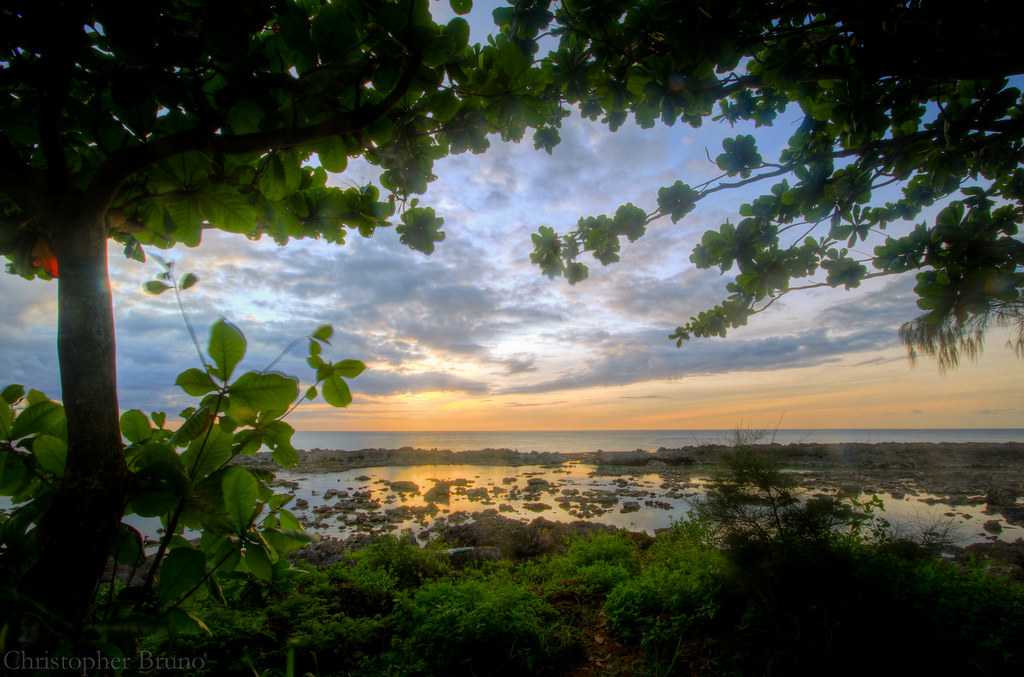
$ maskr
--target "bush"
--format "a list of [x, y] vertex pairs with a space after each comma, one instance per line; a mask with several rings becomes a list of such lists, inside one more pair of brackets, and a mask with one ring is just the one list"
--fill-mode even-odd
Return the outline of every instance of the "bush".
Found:
[[778, 457], [769, 451], [740, 448], [722, 455], [720, 468], [711, 479], [705, 498], [694, 503], [693, 512], [699, 519], [713, 526], [717, 538], [729, 548], [752, 542], [764, 543], [791, 538], [806, 541], [824, 541], [830, 539], [838, 527], [848, 522], [852, 515], [851, 508], [836, 497], [820, 495], [807, 498], [799, 488], [794, 477], [784, 472]]
[[646, 655], [647, 668], [655, 673], [670, 672], [682, 653], [684, 637], [698, 635], [697, 629], [713, 621], [718, 614], [719, 574], [724, 561], [720, 553], [708, 545], [710, 538], [707, 525], [699, 522], [680, 522], [661, 534], [649, 550], [647, 560], [637, 575], [623, 580], [609, 593], [604, 608], [611, 626], [626, 641], [639, 641]]
[[411, 589], [427, 580], [446, 574], [451, 569], [447, 559], [441, 552], [432, 548], [420, 548], [403, 539], [390, 535], [383, 535], [368, 547], [349, 554], [350, 569], [342, 574], [357, 590], [380, 601], [389, 600], [397, 591]]
[[585, 537], [576, 535], [570, 538], [566, 555], [550, 560], [548, 567], [551, 574], [564, 582], [579, 581], [586, 592], [595, 593], [607, 593], [618, 583], [629, 578], [640, 569], [640, 555], [636, 543], [631, 534], [624, 532], [597, 532]]
[[551, 627], [554, 611], [540, 596], [497, 572], [487, 580], [437, 581], [426, 583], [405, 600], [397, 613], [395, 649], [387, 659], [393, 666], [402, 666], [401, 674], [519, 675], [556, 654], [559, 644], [552, 635]]

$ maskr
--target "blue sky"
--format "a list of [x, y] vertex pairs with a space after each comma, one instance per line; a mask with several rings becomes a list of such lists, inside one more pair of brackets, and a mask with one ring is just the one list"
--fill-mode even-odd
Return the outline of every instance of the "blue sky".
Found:
[[[695, 185], [717, 173], [706, 157], [721, 152], [721, 138], [750, 131], [716, 124], [644, 130], [628, 125], [614, 134], [598, 124], [571, 117], [554, 155], [497, 140], [487, 154], [450, 157], [435, 165], [437, 177], [422, 200], [445, 218], [446, 239], [429, 258], [400, 244], [393, 229], [382, 230], [369, 240], [352, 233], [344, 246], [297, 241], [283, 247], [207, 230], [200, 248], [169, 251], [179, 271], [197, 273], [201, 283], [184, 293], [186, 307], [204, 343], [209, 326], [221, 315], [236, 323], [250, 341], [246, 368], [263, 368], [290, 342], [327, 323], [336, 328], [330, 358], [362, 359], [370, 368], [352, 383], [355, 403], [340, 411], [314, 405], [297, 410], [290, 421], [299, 429], [328, 430], [729, 428], [738, 425], [827, 428], [1024, 427], [1022, 365], [994, 334], [981, 360], [942, 376], [931, 361], [912, 369], [897, 341], [897, 326], [916, 315], [912, 277], [875, 279], [855, 292], [823, 290], [790, 295], [725, 339], [691, 341], [678, 350], [668, 336], [676, 326], [724, 297], [725, 276], [693, 268], [688, 256], [703, 231], [735, 215], [740, 204], [765, 189], [718, 193], [680, 223], [658, 222], [635, 244], [624, 243], [621, 262], [605, 268], [593, 261], [590, 279], [574, 286], [544, 277], [529, 261], [530, 235], [541, 224], [567, 232], [580, 216], [608, 213], [628, 201], [650, 210], [659, 188], [680, 179]], [[116, 244], [110, 248], [122, 407], [176, 412], [192, 402], [172, 385], [178, 372], [198, 364], [172, 296], [145, 296], [139, 286], [159, 271], [156, 265], [124, 261]], [[60, 397], [56, 359], [56, 283], [0, 276], [0, 381], [21, 383]], [[360, 185], [377, 177], [375, 167], [353, 160], [345, 174], [331, 177], [339, 185]], [[755, 133], [767, 158], [788, 138], [789, 122]], [[276, 367], [310, 382], [300, 351]], [[485, 19], [474, 9], [474, 40]]]

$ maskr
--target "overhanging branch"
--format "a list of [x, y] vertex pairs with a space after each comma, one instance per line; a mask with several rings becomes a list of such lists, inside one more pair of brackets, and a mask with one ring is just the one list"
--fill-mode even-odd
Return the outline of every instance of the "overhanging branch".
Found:
[[90, 193], [103, 195], [109, 205], [122, 181], [132, 174], [187, 152], [198, 151], [218, 153], [228, 155], [247, 154], [294, 147], [341, 135], [362, 131], [384, 117], [407, 93], [422, 62], [422, 55], [417, 52], [413, 54], [410, 62], [396, 86], [385, 98], [373, 105], [340, 114], [330, 120], [310, 126], [244, 134], [220, 134], [197, 130], [191, 130], [170, 135], [142, 145], [113, 153], [96, 175], [90, 187]]

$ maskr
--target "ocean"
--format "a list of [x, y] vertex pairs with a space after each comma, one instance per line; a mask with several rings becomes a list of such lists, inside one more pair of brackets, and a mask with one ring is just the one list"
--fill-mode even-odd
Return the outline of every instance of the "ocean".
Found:
[[[294, 447], [302, 449], [355, 450], [374, 448], [395, 449], [405, 447], [459, 451], [493, 448], [506, 448], [520, 451], [557, 452], [563, 453], [609, 451], [656, 450], [661, 447], [674, 448], [707, 444], [730, 444], [734, 434], [732, 430], [560, 430], [556, 431], [424, 431], [415, 432], [377, 431], [339, 431], [297, 432], [293, 438]], [[794, 429], [769, 430], [759, 441], [763, 443], [837, 443], [854, 442], [865, 443], [904, 442], [959, 443], [976, 442], [987, 443], [1024, 442], [1024, 428], [1004, 429], [830, 429], [826, 430]], [[750, 431], [740, 432], [753, 437]]]

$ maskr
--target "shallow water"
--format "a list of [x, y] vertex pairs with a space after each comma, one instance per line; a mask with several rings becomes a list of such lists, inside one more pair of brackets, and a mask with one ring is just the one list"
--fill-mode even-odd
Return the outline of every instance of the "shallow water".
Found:
[[[439, 518], [447, 519], [458, 513], [474, 514], [497, 509], [504, 503], [513, 509], [499, 512], [506, 517], [528, 521], [540, 516], [552, 521], [571, 522], [581, 518], [558, 504], [566, 499], [563, 490], [583, 492], [611, 492], [619, 499], [603, 512], [582, 517], [589, 521], [652, 534], [687, 516], [691, 499], [702, 497], [704, 481], [698, 476], [687, 479], [656, 472], [610, 475], [597, 473], [593, 466], [570, 462], [556, 468], [464, 465], [372, 467], [317, 474], [310, 474], [282, 469], [276, 471], [279, 480], [298, 482], [298, 489], [277, 488], [278, 493], [291, 493], [309, 503], [307, 509], [296, 509], [293, 502], [287, 506], [306, 524], [320, 522], [309, 529], [321, 535], [343, 538], [366, 528], [365, 515], [362, 525], [356, 524], [356, 513], [331, 515], [318, 520], [313, 510], [319, 506], [335, 505], [338, 499], [323, 500], [328, 490], [370, 492], [370, 499], [380, 504], [378, 509], [360, 512], [378, 515], [372, 530], [398, 532], [410, 528], [417, 535]], [[1024, 536], [1024, 528], [1007, 524], [999, 514], [986, 513], [984, 499], [975, 505], [955, 505], [933, 502], [945, 496], [909, 491], [904, 494], [878, 493], [886, 508], [881, 516], [905, 529], [908, 536], [951, 520], [959, 546], [994, 539], [1011, 541]], [[423, 495], [438, 481], [467, 480], [466, 487], [453, 486], [448, 502], [436, 502], [438, 513], [395, 521], [385, 521], [386, 510], [402, 506], [421, 508], [428, 504]], [[125, 520], [148, 538], [158, 538], [159, 520], [131, 516]], [[555, 490], [528, 499], [521, 495], [530, 478], [545, 478]], [[418, 485], [419, 494], [397, 494], [382, 482], [411, 481]], [[489, 501], [469, 500], [464, 490], [485, 487], [491, 496]], [[1002, 529], [996, 536], [982, 529], [984, 522], [998, 520]], [[522, 507], [529, 502], [542, 502], [550, 508], [536, 511]], [[636, 501], [640, 508], [634, 512], [623, 512], [623, 503]], [[10, 508], [9, 499], [0, 496], [0, 510]], [[861, 493], [857, 500], [868, 501], [872, 495]], [[509, 497], [510, 490], [519, 491], [518, 497]], [[828, 493], [829, 488], [807, 487]]]
[[[500, 512], [507, 517], [530, 521], [540, 516], [552, 521], [570, 522], [580, 518], [559, 505], [564, 498], [563, 490], [614, 492], [619, 500], [601, 514], [587, 516], [586, 520], [632, 530], [651, 533], [687, 516], [691, 499], [702, 497], [704, 481], [697, 477], [684, 480], [655, 472], [614, 475], [597, 474], [591, 466], [569, 463], [557, 468], [545, 468], [461, 465], [363, 468], [322, 474], [307, 474], [279, 470], [277, 478], [299, 482], [299, 489], [289, 492], [310, 503], [306, 510], [291, 509], [301, 518], [314, 518], [313, 509], [323, 505], [333, 505], [337, 499], [325, 501], [323, 496], [329, 490], [370, 492], [370, 499], [381, 504], [378, 513], [399, 506], [422, 507], [428, 504], [423, 495], [438, 481], [468, 480], [467, 487], [453, 487], [448, 503], [436, 502], [439, 512], [435, 515], [393, 522], [386, 528], [396, 532], [407, 528], [418, 534], [436, 519], [458, 513], [478, 513], [507, 504], [514, 510]], [[985, 514], [984, 500], [978, 505], [951, 505], [933, 502], [943, 497], [928, 493], [908, 492], [904, 495], [878, 494], [885, 507], [882, 517], [904, 529], [908, 536], [951, 520], [959, 545], [988, 540], [994, 536], [981, 527], [987, 520], [999, 520], [1002, 529], [998, 539], [1010, 541], [1024, 536], [1024, 528], [1007, 524], [998, 514]], [[325, 536], [344, 537], [357, 531], [353, 516], [338, 514], [323, 519], [324, 526], [314, 526], [313, 530]], [[556, 493], [544, 492], [538, 498], [524, 499], [522, 492], [530, 478], [543, 478], [557, 489]], [[382, 482], [411, 481], [418, 485], [420, 494], [396, 494]], [[491, 501], [469, 500], [463, 489], [487, 488]], [[533, 501], [545, 503], [551, 508], [535, 512], [522, 505]], [[623, 513], [623, 504], [630, 501], [639, 503], [639, 511]], [[506, 491], [514, 488], [521, 492], [517, 498], [510, 498]], [[863, 502], [872, 498], [872, 494], [861, 494], [857, 499]], [[504, 483], [505, 478], [514, 478], [514, 483]], [[657, 501], [659, 505], [648, 505], [645, 501]], [[627, 481], [626, 486], [620, 486], [619, 479]], [[669, 490], [660, 488], [668, 482]]]

